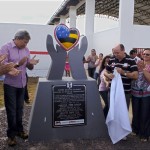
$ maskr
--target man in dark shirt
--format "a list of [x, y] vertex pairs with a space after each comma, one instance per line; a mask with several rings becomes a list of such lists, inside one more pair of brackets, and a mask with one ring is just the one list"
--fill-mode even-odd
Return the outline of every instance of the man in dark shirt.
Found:
[[107, 66], [106, 65], [106, 70], [104, 74], [110, 81], [114, 78], [113, 72], [115, 67], [117, 71], [121, 76], [125, 93], [126, 100], [127, 104], [127, 108], [129, 109], [129, 106], [131, 94], [131, 81], [138, 78], [138, 69], [136, 64], [134, 60], [129, 56], [125, 53], [125, 49], [123, 44], [118, 44], [117, 46], [113, 48], [113, 55], [110, 59]]
[[135, 60], [136, 63], [141, 60], [137, 55], [137, 50], [133, 49], [129, 52], [130, 57]]

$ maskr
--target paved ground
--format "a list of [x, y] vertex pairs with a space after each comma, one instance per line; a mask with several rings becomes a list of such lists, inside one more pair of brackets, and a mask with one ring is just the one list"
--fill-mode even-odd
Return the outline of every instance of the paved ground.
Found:
[[[50, 141], [46, 143], [29, 143], [28, 141], [24, 141], [18, 138], [17, 139], [18, 145], [13, 148], [11, 148], [7, 146], [6, 127], [7, 126], [6, 119], [6, 114], [5, 110], [0, 110], [0, 150], [150, 150], [150, 141], [145, 143], [142, 143], [139, 139], [138, 137], [130, 135], [128, 136], [128, 140], [126, 141], [121, 141], [114, 145], [112, 144], [110, 140], [102, 139], [84, 140], [85, 139], [69, 140], [56, 140]], [[25, 106], [24, 117], [24, 125], [26, 129], [27, 129], [29, 114], [30, 114], [31, 106]]]

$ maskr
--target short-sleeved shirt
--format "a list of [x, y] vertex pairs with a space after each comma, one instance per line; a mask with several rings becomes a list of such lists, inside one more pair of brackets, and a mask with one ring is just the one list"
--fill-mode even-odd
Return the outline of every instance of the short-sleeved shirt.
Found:
[[66, 71], [70, 71], [70, 67], [69, 62], [66, 62], [65, 65], [65, 69]]
[[[135, 60], [134, 60], [128, 55], [126, 55], [120, 62], [116, 57], [112, 56], [109, 61], [106, 67], [106, 70], [111, 73], [115, 72], [114, 71], [114, 68], [117, 67], [121, 68], [126, 72], [131, 72], [138, 71], [138, 70]], [[122, 80], [125, 93], [125, 94], [129, 94], [131, 91], [131, 81], [133, 80], [121, 74], [121, 76]]]
[[91, 55], [87, 57], [91, 59], [90, 60], [88, 63], [88, 68], [96, 68], [95, 65], [95, 63], [98, 58], [98, 56], [97, 55], [93, 56]]
[[[138, 79], [133, 81], [132, 84], [132, 95], [136, 97], [145, 97], [150, 96], [150, 88], [149, 90], [150, 86], [150, 82], [148, 81], [147, 80], [144, 75], [143, 71], [139, 71], [139, 74]], [[145, 68], [150, 74], [150, 65], [146, 65]]]
[[108, 91], [108, 87], [106, 87], [106, 84], [104, 80], [104, 75], [105, 69], [101, 72], [100, 77], [100, 82], [101, 80], [99, 87], [99, 91]]
[[4, 84], [8, 84], [9, 85], [17, 88], [21, 88], [25, 87], [26, 83], [26, 66], [28, 62], [30, 59], [30, 53], [28, 48], [26, 47], [22, 49], [18, 49], [14, 42], [15, 41], [12, 41], [8, 43], [1, 47], [0, 54], [7, 54], [7, 58], [5, 59], [4, 63], [8, 63], [12, 62], [17, 64], [22, 58], [27, 57], [28, 57], [27, 61], [21, 66], [16, 69], [21, 70], [21, 73], [17, 76], [13, 76], [9, 74], [7, 74], [5, 75]]

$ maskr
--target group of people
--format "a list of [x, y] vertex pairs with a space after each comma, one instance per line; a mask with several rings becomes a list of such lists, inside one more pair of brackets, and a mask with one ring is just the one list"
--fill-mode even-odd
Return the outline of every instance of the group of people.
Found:
[[[132, 121], [132, 126], [133, 134], [140, 137], [141, 141], [145, 142], [148, 141], [150, 134], [150, 70], [150, 49], [146, 49], [143, 51], [142, 58], [137, 57], [135, 50], [130, 51], [129, 55], [125, 52], [125, 48], [123, 44], [119, 44], [112, 49], [112, 55], [106, 55], [104, 58], [102, 53], [99, 54], [99, 58], [96, 54], [96, 50], [94, 49], [91, 50], [91, 54], [86, 58], [88, 59], [83, 58], [83, 63], [88, 63], [88, 75], [96, 80], [97, 80], [100, 95], [104, 101], [105, 105], [103, 111], [106, 119], [109, 109], [110, 100], [109, 95], [111, 84], [111, 82], [114, 77], [113, 73], [115, 68], [121, 76], [123, 84], [126, 100], [127, 107], [129, 110], [130, 100], [132, 100], [132, 112], [133, 116]], [[28, 135], [25, 131], [23, 127], [22, 120], [23, 113], [24, 99], [29, 99], [27, 91], [27, 78], [28, 80], [26, 69], [32, 70], [39, 60], [34, 57], [30, 59], [30, 53], [27, 45], [30, 39], [29, 33], [25, 30], [19, 30], [15, 35], [13, 40], [7, 43], [1, 47], [0, 52], [0, 75], [5, 74], [4, 85], [4, 100], [6, 109], [8, 128], [7, 126], [8, 145], [13, 146], [17, 144], [16, 138], [14, 137], [18, 136], [23, 139], [27, 139]], [[66, 76], [70, 76], [70, 71], [68, 74], [68, 60], [66, 60]], [[26, 95], [27, 98], [23, 97]]]
[[3, 89], [4, 87], [4, 102], [6, 110], [7, 118], [7, 122], [8, 126], [7, 129], [8, 145], [10, 146], [14, 146], [17, 144], [16, 137], [17, 136], [23, 139], [27, 139], [28, 135], [25, 131], [23, 127], [22, 116], [23, 118], [23, 111], [25, 94], [25, 90], [27, 86], [27, 79], [26, 68], [30, 69], [31, 71], [34, 67], [39, 61], [39, 60], [34, 58], [36, 57], [30, 58], [30, 53], [28, 47], [27, 49], [27, 45], [30, 39], [30, 34], [25, 30], [20, 30], [18, 31], [17, 31], [13, 39], [9, 42], [2, 46], [0, 50], [0, 75], [6, 74], [5, 75]]
[[[108, 55], [103, 58], [101, 52], [98, 59], [98, 57], [95, 50], [93, 49], [92, 48], [91, 53], [87, 58], [88, 66], [88, 70], [89, 76], [97, 80], [97, 78], [93, 75], [97, 73], [96, 68], [99, 64], [99, 68], [98, 75], [100, 81], [98, 82], [99, 90], [100, 95], [103, 100], [105, 105], [103, 110], [105, 118], [106, 118], [109, 110], [110, 98], [110, 92], [111, 82], [114, 77], [115, 76], [113, 74], [115, 67], [117, 71], [121, 76], [122, 81], [124, 89], [127, 107], [129, 110], [130, 101], [131, 99], [132, 105], [132, 124], [131, 122], [132, 130], [132, 134], [140, 137], [141, 141], [145, 142], [148, 141], [150, 134], [150, 49], [144, 49], [141, 59], [137, 55], [137, 51], [135, 50], [131, 50], [129, 54], [129, 55], [125, 52], [125, 48], [123, 44], [119, 44], [112, 49], [112, 54]], [[100, 63], [95, 63], [98, 62]]]

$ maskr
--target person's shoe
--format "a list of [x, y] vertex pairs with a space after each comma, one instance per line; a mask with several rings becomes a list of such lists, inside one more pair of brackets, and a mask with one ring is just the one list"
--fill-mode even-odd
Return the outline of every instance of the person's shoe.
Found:
[[8, 141], [8, 145], [12, 147], [16, 145], [17, 143], [15, 138], [10, 138], [9, 136]]
[[132, 136], [136, 136], [137, 134], [134, 132], [131, 133]]
[[141, 140], [140, 138], [141, 142], [147, 142], [149, 140], [146, 138], [141, 138]]
[[20, 132], [16, 135], [19, 137], [25, 140], [26, 139], [28, 138], [28, 134], [24, 132]]
[[125, 137], [121, 140], [126, 141], [127, 139], [127, 137]]
[[26, 104], [30, 104], [30, 99], [26, 99], [25, 102]]

